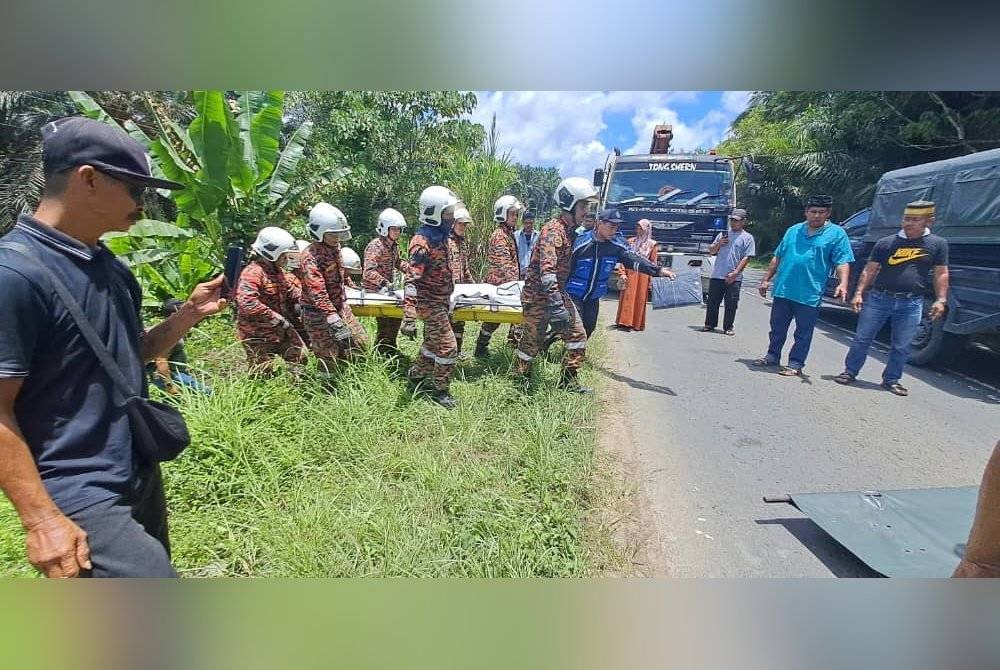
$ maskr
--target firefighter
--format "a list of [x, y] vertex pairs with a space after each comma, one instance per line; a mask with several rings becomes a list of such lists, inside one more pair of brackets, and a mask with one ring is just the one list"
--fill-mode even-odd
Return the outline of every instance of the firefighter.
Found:
[[296, 253], [295, 240], [291, 234], [279, 227], [264, 227], [250, 248], [258, 256], [241, 272], [235, 296], [238, 335], [246, 351], [248, 362], [251, 367], [269, 371], [276, 356], [291, 362], [300, 363], [305, 362], [305, 344], [295, 325], [298, 320], [296, 310], [300, 294], [299, 285], [283, 268], [289, 257]]
[[457, 357], [456, 342], [449, 315], [450, 301], [454, 286], [449, 259], [448, 238], [455, 220], [455, 210], [461, 205], [458, 197], [450, 190], [441, 186], [429, 186], [419, 196], [418, 220], [422, 224], [409, 243], [409, 261], [404, 291], [404, 317], [400, 330], [407, 337], [414, 338], [416, 334], [416, 319], [420, 319], [424, 325], [424, 339], [417, 358], [407, 375], [414, 388], [430, 378], [434, 390], [432, 400], [445, 408], [452, 409], [457, 405], [450, 393], [450, 380]]
[[363, 328], [353, 314], [347, 300], [344, 280], [345, 272], [341, 255], [340, 243], [351, 239], [350, 227], [346, 217], [339, 209], [322, 201], [310, 210], [307, 228], [315, 241], [300, 254], [300, 270], [302, 281], [302, 317], [313, 352], [325, 363], [329, 365], [356, 353], [365, 346], [367, 339]]
[[[404, 216], [398, 211], [392, 208], [386, 208], [379, 214], [376, 227], [377, 236], [367, 246], [364, 253], [364, 268], [362, 280], [362, 287], [367, 291], [389, 294], [392, 290], [394, 269], [404, 274], [408, 271], [408, 263], [399, 257], [398, 240], [406, 224]], [[401, 322], [399, 318], [379, 317], [376, 320], [377, 327], [375, 345], [381, 352], [393, 354], [398, 353], [396, 341]]]
[[[514, 234], [519, 217], [525, 206], [513, 195], [503, 195], [494, 204], [494, 220], [497, 224], [497, 228], [490, 237], [487, 248], [487, 270], [486, 283], [496, 285], [519, 281], [521, 274], [517, 244]], [[496, 323], [482, 323], [474, 354], [477, 358], [487, 356], [490, 339], [500, 324]], [[516, 346], [519, 334], [517, 329], [512, 323], [508, 335], [508, 340], [512, 346]]]
[[523, 326], [521, 339], [517, 348], [516, 373], [526, 379], [533, 360], [538, 354], [543, 344], [547, 325], [565, 342], [566, 349], [559, 387], [575, 392], [588, 393], [592, 390], [581, 386], [576, 375], [585, 357], [586, 335], [581, 319], [567, 290], [567, 283], [571, 267], [574, 232], [583, 222], [590, 208], [596, 205], [597, 192], [589, 180], [581, 177], [571, 177], [561, 181], [555, 192], [555, 201], [562, 211], [559, 217], [544, 224], [528, 270], [522, 295]]
[[[467, 228], [473, 221], [467, 208], [460, 207], [455, 210], [455, 222], [448, 239], [449, 253], [449, 260], [453, 282], [455, 284], [468, 284], [473, 283], [469, 261], [469, 244], [466, 236]], [[465, 325], [465, 321], [453, 321], [453, 330], [455, 334], [457, 350], [461, 356]]]

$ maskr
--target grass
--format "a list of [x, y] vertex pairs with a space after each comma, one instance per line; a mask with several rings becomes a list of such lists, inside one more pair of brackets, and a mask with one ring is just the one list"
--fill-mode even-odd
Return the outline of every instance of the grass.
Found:
[[[373, 355], [327, 376], [313, 367], [261, 379], [244, 374], [242, 351], [233, 343], [231, 327], [221, 318], [207, 322], [187, 338], [189, 356], [204, 368], [199, 376], [214, 388], [213, 395], [186, 394], [182, 402], [194, 443], [177, 461], [164, 465], [175, 566], [186, 576], [476, 576], [481, 577], [582, 576], [620, 570], [623, 561], [598, 519], [619, 485], [595, 456], [597, 400], [556, 390], [557, 363], [537, 365], [532, 391], [523, 394], [509, 375], [512, 354], [500, 335], [494, 337], [494, 354], [484, 362], [470, 360], [459, 364], [452, 389], [461, 404], [450, 412], [409, 393], [401, 380], [404, 369]], [[0, 575], [32, 575], [23, 555], [23, 534], [6, 499], [0, 509]], [[465, 342], [471, 350], [476, 329], [470, 323]], [[404, 352], [414, 356], [417, 344], [404, 340]]]

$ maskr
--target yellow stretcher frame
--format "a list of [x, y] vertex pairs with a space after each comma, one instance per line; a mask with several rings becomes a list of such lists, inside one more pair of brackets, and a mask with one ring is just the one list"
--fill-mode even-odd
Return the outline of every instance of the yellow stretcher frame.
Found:
[[[521, 310], [515, 307], [499, 306], [487, 306], [469, 306], [457, 307], [452, 315], [452, 321], [477, 321], [495, 323], [521, 323], [523, 319]], [[352, 312], [357, 316], [403, 318], [403, 308], [400, 304], [367, 302], [349, 300]]]

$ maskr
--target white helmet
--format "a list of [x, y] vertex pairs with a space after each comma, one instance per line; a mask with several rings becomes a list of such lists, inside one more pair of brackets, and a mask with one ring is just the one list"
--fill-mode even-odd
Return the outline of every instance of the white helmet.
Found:
[[290, 233], [279, 227], [265, 227], [259, 231], [258, 235], [255, 241], [251, 244], [251, 248], [262, 257], [267, 260], [273, 262], [277, 261], [281, 254], [295, 249], [295, 239]]
[[351, 239], [350, 227], [346, 217], [341, 210], [325, 202], [320, 202], [312, 207], [309, 213], [308, 229], [315, 239], [322, 241], [326, 232], [336, 233], [339, 240], [344, 241]]
[[401, 228], [406, 228], [406, 220], [402, 213], [393, 208], [386, 208], [379, 214], [377, 222], [376, 231], [379, 236], [387, 236], [390, 228], [396, 227]]
[[508, 211], [512, 208], [523, 211], [524, 207], [520, 201], [514, 195], [505, 195], [497, 199], [493, 206], [494, 210], [494, 221], [502, 223], [506, 221]]
[[431, 186], [424, 189], [419, 198], [418, 220], [422, 223], [433, 226], [440, 226], [443, 210], [456, 205], [460, 202], [456, 194], [448, 188], [441, 186]]
[[341, 247], [341, 258], [343, 266], [350, 271], [359, 272], [361, 271], [361, 260], [358, 254], [352, 249], [348, 247]]
[[471, 224], [473, 220], [469, 211], [465, 206], [460, 206], [455, 209], [454, 214], [455, 222], [463, 222]]
[[564, 211], [571, 212], [578, 201], [592, 199], [597, 197], [598, 192], [589, 179], [581, 177], [571, 177], [562, 180], [557, 187], [554, 193], [554, 198], [558, 206]]

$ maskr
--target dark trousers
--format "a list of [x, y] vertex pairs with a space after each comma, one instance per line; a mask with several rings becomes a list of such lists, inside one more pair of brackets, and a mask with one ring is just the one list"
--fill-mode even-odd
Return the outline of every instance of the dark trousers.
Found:
[[707, 305], [705, 327], [715, 328], [718, 324], [719, 308], [724, 299], [725, 307], [723, 321], [723, 329], [727, 331], [733, 329], [740, 293], [741, 282], [739, 281], [727, 285], [723, 279], [710, 279]]
[[600, 308], [600, 300], [598, 299], [587, 301], [586, 302], [573, 298], [573, 301], [581, 317], [587, 337], [590, 338], [596, 327]]
[[69, 517], [87, 533], [93, 570], [80, 572], [83, 577], [178, 577], [171, 564], [167, 522], [166, 503], [159, 466], [153, 466], [141, 474], [138, 486], [130, 496], [105, 501], [76, 512]]
[[774, 297], [770, 318], [770, 343], [766, 358], [772, 364], [780, 363], [782, 349], [787, 338], [787, 332], [793, 317], [796, 323], [793, 345], [789, 353], [788, 367], [800, 370], [804, 367], [809, 351], [814, 330], [819, 314], [819, 307], [806, 305], [780, 297]]

